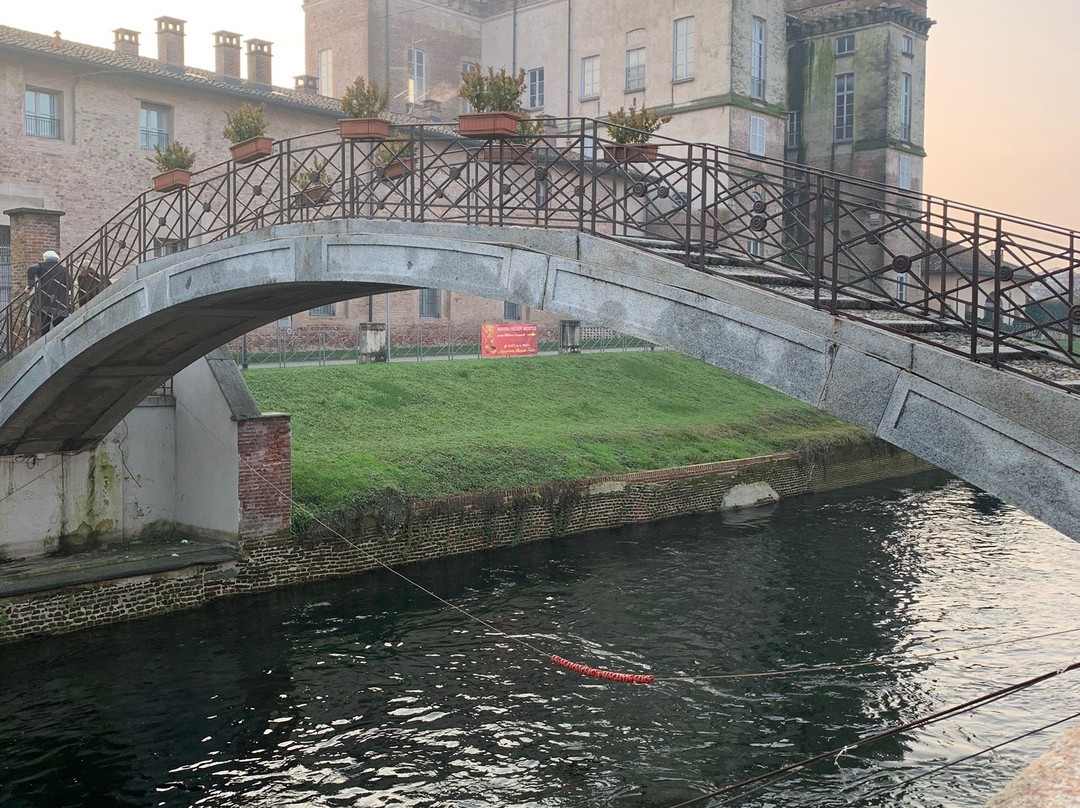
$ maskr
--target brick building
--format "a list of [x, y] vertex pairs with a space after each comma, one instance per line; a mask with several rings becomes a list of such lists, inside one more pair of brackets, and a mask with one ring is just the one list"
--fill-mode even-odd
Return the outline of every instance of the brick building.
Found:
[[[314, 76], [297, 76], [291, 89], [273, 85], [273, 43], [227, 31], [215, 32], [215, 70], [204, 70], [184, 64], [184, 21], [163, 16], [156, 21], [157, 57], [141, 55], [140, 32], [116, 28], [114, 49], [108, 50], [0, 25], [0, 141], [5, 145], [0, 162], [0, 306], [6, 305], [10, 289], [22, 290], [27, 265], [40, 259], [40, 246], [68, 253], [148, 186], [155, 169], [148, 161], [154, 146], [180, 141], [198, 154], [195, 171], [229, 159], [228, 143], [222, 136], [226, 113], [244, 102], [265, 104], [271, 138], [281, 139], [335, 127], [340, 114], [340, 100], [318, 94]], [[499, 301], [480, 301], [438, 290], [421, 290], [326, 306], [288, 319], [288, 325], [327, 324], [348, 328], [367, 321], [383, 322], [388, 312], [395, 323], [416, 323], [422, 316], [441, 323], [452, 318], [473, 322], [526, 317], [532, 314]], [[24, 254], [12, 256], [10, 246], [11, 219], [32, 208], [62, 212]], [[393, 113], [392, 123], [415, 123], [415, 118]]]

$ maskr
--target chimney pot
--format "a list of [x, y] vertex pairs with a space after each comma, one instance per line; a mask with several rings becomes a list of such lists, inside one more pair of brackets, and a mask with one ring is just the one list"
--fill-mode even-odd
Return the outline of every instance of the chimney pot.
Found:
[[219, 31], [213, 34], [215, 41], [215, 52], [216, 72], [224, 77], [239, 80], [241, 67], [241, 35], [235, 32]]
[[160, 17], [155, 20], [157, 24], [158, 52], [158, 61], [167, 66], [182, 69], [185, 63], [184, 56], [184, 26], [186, 21], [169, 17]]
[[310, 94], [318, 94], [318, 78], [310, 75], [301, 75], [294, 78], [296, 91], [301, 93]]
[[114, 35], [114, 48], [117, 53], [134, 56], [139, 56], [139, 32], [134, 30], [118, 28], [113, 31]]
[[272, 43], [267, 41], [256, 39], [246, 39], [247, 49], [247, 78], [249, 82], [271, 86], [272, 82], [271, 77]]

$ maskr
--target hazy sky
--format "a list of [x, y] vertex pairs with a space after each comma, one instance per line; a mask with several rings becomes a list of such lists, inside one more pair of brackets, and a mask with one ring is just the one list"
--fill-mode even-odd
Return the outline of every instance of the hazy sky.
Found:
[[[929, 0], [930, 15], [939, 22], [931, 29], [928, 64], [926, 148], [929, 154], [923, 183], [926, 192], [992, 209], [1080, 228], [1080, 163], [1074, 143], [1080, 136], [1080, 108], [1073, 96], [1080, 73], [1080, 1], [1068, 0]], [[266, 0], [256, 3], [245, 0], [109, 0], [105, 3], [65, 0], [32, 3], [4, 0], [1, 23], [49, 35], [58, 28], [66, 39], [112, 48], [112, 30], [120, 27], [140, 30], [143, 55], [156, 56], [155, 16], [172, 16], [187, 20], [186, 52], [188, 64], [213, 69], [212, 32], [223, 29], [274, 42], [274, 83], [292, 87], [292, 76], [304, 73], [302, 0]]]

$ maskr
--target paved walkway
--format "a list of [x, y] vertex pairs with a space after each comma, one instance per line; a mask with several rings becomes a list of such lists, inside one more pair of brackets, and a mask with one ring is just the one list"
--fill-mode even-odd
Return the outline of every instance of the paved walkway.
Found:
[[63, 556], [55, 556], [0, 564], [0, 597], [33, 593], [89, 583], [170, 571], [197, 565], [215, 564], [236, 559], [237, 554], [234, 548], [217, 543], [176, 538], [120, 545]]

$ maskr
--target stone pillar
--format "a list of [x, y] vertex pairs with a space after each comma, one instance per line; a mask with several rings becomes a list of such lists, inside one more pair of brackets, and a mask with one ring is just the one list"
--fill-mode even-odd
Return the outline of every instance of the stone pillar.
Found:
[[266, 538], [287, 534], [291, 527], [291, 427], [289, 414], [268, 413], [261, 416], [237, 421], [237, 434], [239, 465], [238, 493], [240, 509], [240, 539]]
[[38, 208], [21, 207], [3, 211], [9, 217], [10, 229], [12, 296], [19, 294], [26, 287], [27, 269], [31, 264], [40, 262], [43, 251], [50, 250], [60, 251], [60, 219], [65, 212]]

